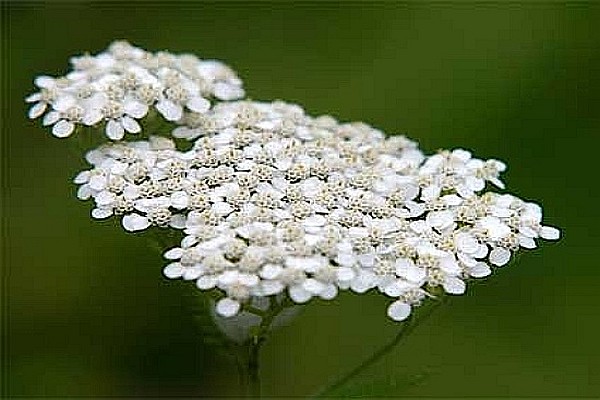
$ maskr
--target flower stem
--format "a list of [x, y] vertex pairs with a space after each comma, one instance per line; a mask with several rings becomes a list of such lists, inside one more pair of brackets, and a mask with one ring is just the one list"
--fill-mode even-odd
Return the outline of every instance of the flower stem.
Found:
[[378, 361], [389, 352], [398, 344], [412, 333], [417, 326], [428, 318], [440, 305], [444, 303], [445, 298], [443, 297], [431, 305], [417, 317], [411, 316], [402, 326], [393, 339], [372, 354], [360, 364], [338, 379], [328, 386], [309, 397], [316, 398], [330, 394], [345, 385], [355, 377], [363, 372]]
[[261, 347], [267, 339], [274, 321], [277, 316], [290, 305], [287, 296], [277, 301], [276, 297], [269, 297], [269, 307], [266, 311], [257, 310], [252, 307], [245, 307], [245, 311], [249, 312], [261, 317], [261, 321], [249, 340], [242, 345], [242, 350], [246, 355], [246, 360], [245, 377], [240, 377], [246, 386], [246, 395], [253, 397], [261, 397], [261, 391], [260, 368], [259, 360]]
[[261, 343], [251, 343], [249, 347], [248, 368], [248, 372], [249, 390], [248, 394], [253, 397], [261, 397], [261, 383], [260, 378], [259, 359], [259, 355]]

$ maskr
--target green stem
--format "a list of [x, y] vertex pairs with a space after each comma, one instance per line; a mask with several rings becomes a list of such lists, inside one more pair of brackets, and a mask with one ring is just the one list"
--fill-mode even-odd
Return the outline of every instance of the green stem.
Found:
[[289, 306], [289, 301], [286, 296], [278, 302], [274, 297], [269, 297], [270, 302], [269, 307], [266, 311], [259, 310], [253, 307], [246, 306], [244, 310], [261, 317], [261, 322], [249, 340], [242, 345], [242, 352], [246, 354], [246, 377], [240, 377], [246, 386], [246, 394], [252, 397], [261, 397], [260, 366], [259, 361], [260, 353], [260, 349], [268, 337], [273, 323], [276, 317], [285, 309]]
[[248, 371], [249, 389], [249, 395], [253, 397], [257, 398], [261, 396], [261, 383], [260, 378], [259, 359], [259, 355], [261, 344], [259, 343], [252, 343], [249, 347]]
[[347, 384], [347, 383], [374, 364], [391, 351], [394, 347], [411, 334], [418, 325], [424, 321], [444, 302], [445, 298], [443, 297], [431, 305], [417, 318], [412, 316], [403, 324], [399, 331], [392, 340], [377, 350], [360, 364], [338, 379], [328, 386], [322, 389], [310, 397], [314, 398], [321, 397], [333, 392]]

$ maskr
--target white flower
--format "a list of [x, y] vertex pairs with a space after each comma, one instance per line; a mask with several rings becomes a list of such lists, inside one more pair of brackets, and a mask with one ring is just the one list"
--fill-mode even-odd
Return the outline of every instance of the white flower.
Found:
[[97, 126], [101, 122], [106, 121], [105, 134], [112, 140], [121, 140], [126, 132], [139, 133], [141, 128], [137, 120], [145, 117], [151, 108], [155, 109], [169, 121], [180, 121], [184, 107], [196, 113], [206, 113], [211, 107], [210, 98], [224, 101], [235, 100], [245, 96], [241, 81], [230, 68], [214, 60], [204, 61], [189, 55], [176, 55], [164, 52], [154, 54], [132, 46], [125, 42], [113, 42], [106, 51], [93, 56], [87, 55], [70, 59], [74, 70], [59, 78], [40, 76], [34, 81], [40, 91], [26, 98], [26, 102], [34, 103], [27, 115], [32, 119], [39, 118], [49, 110], [44, 119], [44, 125], [53, 125], [52, 134], [58, 137], [70, 136], [77, 125]]

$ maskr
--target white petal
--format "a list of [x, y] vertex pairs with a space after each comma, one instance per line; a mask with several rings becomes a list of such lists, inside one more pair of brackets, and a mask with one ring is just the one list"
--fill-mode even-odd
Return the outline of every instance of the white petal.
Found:
[[105, 176], [104, 175], [96, 174], [98, 175], [93, 175], [90, 179], [88, 184], [92, 189], [97, 190], [103, 190], [106, 186], [107, 180]]
[[81, 200], [85, 200], [89, 199], [92, 195], [92, 191], [90, 187], [87, 185], [83, 185], [81, 186], [80, 186], [77, 192], [77, 198]]
[[106, 127], [106, 136], [113, 140], [121, 140], [124, 136], [124, 129], [120, 122], [119, 122], [115, 120], [111, 119], [107, 122]]
[[324, 226], [327, 222], [327, 219], [321, 215], [314, 215], [305, 219], [304, 218], [303, 225], [306, 227], [320, 227]]
[[509, 208], [494, 206], [491, 209], [491, 211], [492, 215], [499, 218], [509, 218], [513, 213], [513, 211]]
[[400, 280], [396, 280], [384, 286], [382, 292], [391, 297], [397, 297], [401, 295], [410, 289], [414, 287], [414, 286], [408, 283], [404, 282]]
[[138, 186], [132, 185], [127, 185], [123, 191], [123, 196], [128, 199], [132, 200], [138, 198], [140, 194], [140, 190]]
[[56, 110], [63, 112], [67, 111], [70, 108], [75, 105], [76, 102], [74, 97], [70, 96], [72, 95], [64, 94], [66, 95], [60, 95], [53, 103], [53, 108]]
[[124, 216], [122, 220], [122, 224], [125, 229], [126, 230], [131, 232], [145, 229], [149, 227], [150, 223], [147, 218], [142, 216], [138, 214], [132, 213], [134, 214], [129, 214]]
[[244, 91], [238, 86], [225, 83], [221, 82], [217, 82], [214, 86], [213, 91], [216, 98], [227, 101], [238, 99], [244, 97]]
[[82, 119], [82, 123], [88, 126], [90, 126], [94, 125], [98, 123], [102, 120], [103, 116], [101, 111], [98, 109], [91, 109], [86, 111]]
[[339, 267], [336, 272], [337, 278], [340, 281], [350, 281], [354, 279], [356, 275], [352, 269], [347, 267]]
[[464, 293], [466, 288], [465, 282], [456, 277], [451, 276], [444, 279], [443, 287], [446, 292], [450, 294], [455, 294], [459, 295]]
[[363, 293], [367, 291], [373, 287], [375, 283], [375, 277], [373, 273], [369, 271], [361, 271], [359, 276], [358, 276], [351, 282], [350, 289], [357, 293]]
[[182, 118], [182, 107], [176, 104], [169, 100], [164, 99], [156, 104], [156, 108], [163, 116], [163, 117], [169, 121], [176, 121]]
[[332, 284], [328, 284], [330, 285], [326, 285], [324, 289], [319, 293], [319, 297], [325, 300], [331, 300], [337, 296], [338, 292], [338, 290], [336, 286]]
[[263, 280], [261, 283], [261, 290], [263, 294], [263, 295], [267, 296], [275, 294], [282, 292], [285, 287], [282, 283], [276, 280]]
[[239, 278], [240, 283], [246, 286], [250, 287], [254, 286], [258, 284], [260, 280], [257, 275], [251, 274], [241, 274], [240, 273]]
[[451, 206], [456, 206], [460, 205], [463, 201], [464, 200], [460, 197], [456, 195], [446, 195], [440, 198], [448, 205]]
[[489, 266], [485, 263], [482, 262], [478, 263], [469, 269], [469, 273], [471, 277], [478, 278], [482, 278], [490, 275], [491, 274], [491, 270]]
[[522, 226], [519, 228], [519, 232], [523, 235], [527, 236], [528, 237], [534, 238], [538, 237], [538, 233], [536, 230], [529, 226]]
[[183, 250], [180, 248], [172, 248], [165, 252], [163, 256], [166, 258], [171, 260], [180, 259], [183, 253]]
[[472, 236], [468, 234], [458, 234], [456, 238], [456, 244], [459, 250], [463, 252], [468, 254], [472, 254], [476, 252], [479, 248], [479, 242]]
[[505, 189], [505, 184], [497, 178], [493, 177], [489, 179], [488, 179], [492, 184], [501, 189]]
[[179, 191], [171, 194], [170, 199], [171, 206], [180, 210], [185, 208], [188, 206], [189, 200], [187, 193], [183, 191]]
[[478, 262], [475, 258], [471, 257], [471, 256], [461, 252], [458, 252], [456, 255], [458, 260], [463, 264], [468, 267], [474, 267]]
[[462, 197], [466, 199], [472, 197], [474, 194], [474, 192], [469, 188], [465, 185], [461, 184], [456, 187], [456, 189], [457, 193]]
[[519, 245], [524, 248], [531, 249], [533, 249], [537, 247], [537, 245], [534, 239], [523, 235], [519, 235]]
[[315, 279], [311, 278], [304, 280], [302, 287], [307, 291], [311, 293], [316, 295], [318, 294], [325, 289], [325, 284]]
[[55, 86], [55, 79], [52, 77], [43, 75], [35, 78], [34, 82], [36, 86], [47, 89], [51, 88]]
[[490, 252], [489, 257], [489, 261], [493, 264], [497, 266], [502, 266], [506, 265], [509, 261], [511, 256], [511, 252], [509, 250], [502, 248], [495, 248]]
[[411, 311], [411, 306], [399, 300], [394, 302], [388, 307], [387, 312], [388, 317], [395, 321], [401, 321], [406, 319], [410, 315]]
[[479, 247], [479, 248], [472, 256], [472, 257], [477, 258], [483, 258], [487, 256], [489, 249], [487, 245], [483, 244], [482, 243]]
[[417, 220], [410, 223], [410, 228], [416, 233], [422, 233], [428, 229], [428, 226], [426, 222], [421, 220]]
[[147, 114], [148, 110], [148, 106], [146, 104], [133, 100], [129, 100], [124, 103], [123, 108], [124, 112], [129, 115], [137, 119], [143, 118]]
[[211, 210], [216, 214], [220, 216], [224, 216], [228, 215], [235, 210], [233, 208], [229, 203], [223, 202], [219, 202], [212, 205]]
[[73, 131], [75, 126], [72, 122], [65, 120], [60, 120], [53, 126], [52, 133], [53, 135], [57, 137], [62, 138], [67, 137], [72, 134]]
[[134, 119], [128, 116], [123, 116], [121, 120], [122, 125], [127, 132], [132, 133], [138, 133], [142, 130], [138, 122]]
[[453, 256], [448, 256], [440, 259], [440, 268], [445, 272], [451, 274], [458, 274], [461, 270], [461, 269], [456, 260]]
[[38, 92], [30, 95], [25, 98], [25, 102], [30, 103], [39, 102], [42, 98], [41, 93]]
[[289, 293], [290, 297], [294, 302], [299, 303], [304, 303], [311, 299], [312, 296], [310, 292], [306, 291], [301, 285], [296, 285], [289, 288]]
[[127, 163], [114, 160], [110, 163], [110, 172], [113, 174], [119, 175], [123, 175], [128, 168], [129, 166]]
[[181, 246], [184, 248], [189, 248], [194, 245], [198, 243], [198, 239], [194, 236], [187, 236], [183, 238], [181, 242]]
[[264, 266], [260, 272], [260, 276], [265, 279], [275, 279], [281, 272], [283, 270], [281, 266], [273, 264], [268, 264]]
[[364, 267], [369, 268], [374, 266], [376, 261], [376, 258], [374, 254], [362, 254], [358, 256], [358, 260], [360, 264]]
[[235, 270], [229, 270], [220, 274], [218, 278], [219, 283], [223, 284], [224, 285], [228, 285], [233, 284], [237, 282], [239, 276], [239, 272]]
[[167, 278], [172, 279], [180, 278], [183, 274], [184, 270], [183, 266], [179, 263], [172, 263], [168, 265], [163, 269], [163, 273]]
[[55, 111], [50, 111], [49, 113], [45, 115], [42, 121], [42, 125], [47, 126], [55, 124], [56, 122], [60, 120], [60, 113], [59, 113]]
[[350, 253], [339, 253], [336, 257], [335, 261], [340, 265], [349, 267], [354, 266], [357, 261], [357, 257], [354, 254]]
[[106, 190], [104, 190], [100, 192], [95, 196], [95, 201], [97, 205], [105, 206], [109, 205], [115, 201], [115, 197], [117, 196], [113, 193]]
[[426, 220], [430, 226], [439, 230], [442, 230], [450, 226], [454, 223], [454, 217], [452, 211], [437, 211], [435, 212], [431, 212], [427, 215]]
[[452, 157], [457, 159], [464, 163], [468, 161], [471, 157], [471, 153], [469, 151], [462, 149], [456, 149], [452, 151]]
[[549, 226], [543, 226], [540, 230], [540, 235], [543, 239], [550, 240], [558, 240], [560, 237], [560, 232], [557, 228]]
[[441, 187], [436, 185], [432, 185], [423, 189], [421, 195], [421, 199], [425, 201], [433, 200], [434, 199], [438, 198], [441, 192]]
[[173, 137], [191, 140], [195, 138], [200, 135], [200, 130], [195, 130], [184, 126], [180, 126], [180, 127], [175, 128], [171, 133]]
[[33, 119], [37, 118], [42, 115], [45, 111], [47, 107], [46, 103], [45, 103], [39, 102], [41, 103], [37, 103], [30, 108], [28, 114], [29, 119]]
[[107, 218], [113, 215], [112, 209], [96, 208], [92, 210], [91, 215], [93, 218], [98, 219], [102, 219]]
[[231, 317], [235, 315], [239, 312], [241, 306], [239, 302], [229, 298], [223, 298], [217, 302], [216, 307], [216, 313], [224, 317]]
[[483, 179], [477, 178], [473, 176], [467, 176], [465, 184], [466, 183], [467, 187], [473, 191], [478, 192], [484, 189], [485, 187], [485, 182]]
[[184, 280], [194, 280], [199, 278], [202, 272], [203, 271], [199, 268], [195, 267], [187, 267], [189, 268], [185, 268], [185, 269], [182, 276]]
[[211, 289], [215, 287], [217, 283], [217, 278], [213, 275], [203, 275], [205, 276], [200, 276], [196, 282], [196, 286], [200, 289], [205, 290]]
[[209, 110], [211, 105], [209, 101], [201, 97], [193, 97], [186, 104], [189, 109], [195, 112], [201, 113], [205, 113]]
[[425, 270], [414, 265], [414, 262], [411, 260], [402, 258], [396, 261], [395, 270], [396, 274], [400, 277], [412, 282], [418, 283], [422, 282], [425, 278], [426, 274]]
[[77, 184], [83, 184], [88, 182], [90, 177], [90, 171], [82, 171], [74, 178], [73, 182]]

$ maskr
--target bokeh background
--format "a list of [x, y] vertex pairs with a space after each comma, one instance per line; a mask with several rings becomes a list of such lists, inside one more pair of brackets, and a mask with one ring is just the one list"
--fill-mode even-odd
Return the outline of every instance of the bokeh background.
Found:
[[[310, 113], [329, 113], [342, 120], [363, 120], [392, 133], [406, 133], [430, 153], [439, 148], [465, 147], [481, 158], [495, 157], [510, 165], [504, 179], [512, 192], [543, 204], [547, 224], [563, 227], [563, 240], [523, 254], [519, 260], [438, 311], [397, 349], [335, 394], [351, 396], [600, 396], [600, 268], [599, 235], [600, 81], [600, 8], [598, 2], [449, 2], [371, 3], [179, 2], [4, 3], [4, 37], [9, 53], [3, 55], [7, 79], [2, 102], [8, 115], [3, 134], [5, 247], [4, 266], [9, 301], [5, 311], [4, 393], [9, 396], [221, 396], [237, 394], [236, 370], [230, 360], [203, 343], [185, 302], [186, 284], [161, 277], [162, 260], [142, 238], [127, 235], [115, 224], [91, 222], [90, 205], [76, 200], [72, 177], [86, 165], [67, 143], [51, 137], [37, 122], [27, 121], [23, 97], [34, 89], [32, 79], [39, 74], [63, 74], [70, 55], [103, 50], [112, 39], [121, 38], [152, 51], [165, 49], [225, 60], [241, 74], [253, 99], [282, 99], [302, 103]], [[379, 296], [344, 295], [330, 303], [311, 303], [292, 325], [277, 331], [265, 347], [261, 359], [265, 396], [307, 396], [356, 364], [394, 335], [398, 326], [385, 319], [386, 300]]]

